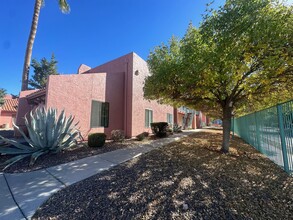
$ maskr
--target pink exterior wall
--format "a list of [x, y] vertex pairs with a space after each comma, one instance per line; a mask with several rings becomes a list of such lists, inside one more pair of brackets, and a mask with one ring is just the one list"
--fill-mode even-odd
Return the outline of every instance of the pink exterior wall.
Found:
[[[99, 101], [105, 101], [105, 88], [106, 76], [105, 72], [100, 74], [82, 75], [50, 75], [47, 85], [46, 104], [47, 108], [51, 107], [56, 108], [61, 110], [64, 109], [67, 115], [73, 115], [75, 118], [75, 122], [79, 121], [79, 126], [81, 130], [82, 135], [86, 138], [87, 134], [91, 132], [90, 126], [90, 122], [91, 100], [93, 99]], [[104, 128], [95, 129], [96, 132], [104, 132]]]
[[196, 114], [192, 120], [191, 128], [194, 129], [196, 129]]
[[[114, 94], [119, 92], [125, 96], [119, 100], [123, 102], [121, 106], [114, 110], [110, 105], [110, 121], [114, 121], [112, 118], [112, 114], [114, 114], [118, 111], [124, 114], [122, 118], [124, 122], [124, 126], [120, 129], [124, 131], [126, 136], [129, 137], [133, 136], [132, 133], [132, 111], [131, 113], [132, 105], [132, 79], [133, 53], [128, 54], [111, 61], [96, 67], [86, 72], [85, 74], [97, 72], [106, 72], [110, 75], [114, 77], [118, 74], [124, 73], [124, 87], [123, 91], [117, 91], [115, 87], [109, 82], [108, 90], [109, 89], [108, 93]], [[123, 110], [122, 108], [123, 105]]]
[[[164, 105], [160, 105], [155, 101], [148, 101], [143, 98], [143, 86], [145, 78], [149, 73], [148, 67], [146, 62], [135, 53], [131, 53], [126, 55], [104, 64], [100, 66], [94, 68], [90, 70], [85, 73], [102, 72], [112, 73], [113, 75], [121, 72], [125, 72], [124, 90], [125, 88], [124, 94], [126, 94], [124, 98], [124, 129], [126, 136], [130, 137], [135, 136], [140, 133], [144, 131], [151, 131], [150, 128], [145, 128], [145, 109], [153, 109], [153, 121], [167, 121], [167, 113], [173, 114], [173, 107]], [[139, 70], [139, 74], [135, 75], [135, 70]], [[114, 86], [110, 91], [115, 92]], [[110, 112], [110, 121], [112, 116]]]
[[[16, 116], [16, 125], [23, 129], [25, 131], [26, 131], [25, 120], [24, 121], [25, 114], [31, 111], [33, 107], [34, 106], [29, 105], [28, 102], [26, 98], [26, 96], [37, 91], [38, 90], [29, 90], [25, 91], [21, 91], [19, 95], [19, 99], [18, 108]], [[20, 136], [20, 135], [15, 129], [15, 136]]]
[[[75, 116], [76, 121], [79, 121], [79, 126], [83, 137], [86, 139], [89, 133], [98, 132], [105, 132], [109, 138], [111, 130], [118, 129], [123, 129], [123, 105], [124, 75], [120, 73], [115, 74], [99, 73], [94, 73], [92, 74], [64, 75], [54, 75], [50, 76], [47, 86], [47, 90], [46, 107], [52, 107], [65, 110], [67, 114], [71, 114]], [[109, 118], [109, 127], [107, 128], [102, 127], [98, 128], [90, 128], [91, 108], [92, 100], [104, 102], [106, 101], [110, 103]]]
[[196, 117], [196, 124], [197, 128], [202, 128], [201, 124], [202, 120], [202, 114], [200, 111], [199, 113]]
[[205, 114], [202, 113], [202, 123], [205, 123], [206, 125], [206, 118]]
[[[149, 101], [143, 98], [143, 87], [145, 79], [149, 74], [147, 63], [141, 58], [137, 54], [133, 53], [133, 69], [132, 74], [133, 82], [132, 113], [132, 137], [144, 131], [152, 132], [150, 128], [145, 128], [145, 109], [149, 109], [153, 110], [153, 122], [167, 122], [167, 113], [173, 114], [173, 107], [165, 105], [161, 105], [156, 102], [158, 101]], [[136, 71], [138, 71], [138, 75], [135, 74]]]
[[196, 116], [196, 122], [197, 128], [202, 128], [202, 125], [207, 125], [208, 123], [208, 121], [206, 115], [200, 111], [198, 116]]
[[[143, 98], [143, 86], [145, 78], [149, 73], [147, 63], [135, 53], [131, 53], [82, 73], [71, 75], [51, 75], [48, 80], [46, 92], [46, 102], [44, 106], [57, 108], [61, 110], [65, 109], [66, 113], [74, 115], [79, 124], [82, 135], [86, 140], [89, 133], [98, 132], [105, 132], [109, 139], [111, 130], [124, 130], [127, 137], [135, 136], [144, 131], [151, 131], [150, 128], [145, 128], [145, 109], [149, 109], [153, 110], [153, 122], [167, 121], [167, 113], [173, 114], [173, 107], [165, 105], [160, 105], [155, 101], [148, 101]], [[103, 102], [109, 102], [109, 128], [90, 128], [91, 110], [92, 99]], [[29, 112], [32, 108], [24, 97], [29, 94], [36, 91], [25, 91], [21, 93], [19, 102], [20, 110], [17, 116], [18, 125], [25, 125], [22, 120], [25, 113]], [[138, 71], [138, 76], [134, 73]]]
[[[16, 113], [14, 113], [6, 111], [0, 111], [0, 126], [2, 127], [9, 126], [5, 128], [13, 128], [13, 126], [12, 121], [13, 123], [16, 117]], [[6, 126], [3, 126], [4, 125]]]
[[178, 113], [177, 119], [177, 123], [179, 126], [183, 126], [183, 120], [184, 114]]

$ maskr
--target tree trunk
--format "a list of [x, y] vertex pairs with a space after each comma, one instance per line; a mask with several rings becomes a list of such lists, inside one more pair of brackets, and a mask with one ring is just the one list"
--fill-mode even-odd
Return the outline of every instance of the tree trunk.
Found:
[[230, 136], [231, 125], [232, 111], [232, 107], [227, 106], [229, 107], [223, 107], [223, 138], [221, 151], [224, 153], [228, 153], [229, 152]]
[[33, 17], [31, 28], [27, 44], [24, 62], [22, 77], [22, 82], [21, 91], [23, 91], [28, 89], [28, 82], [30, 65], [32, 52], [34, 42], [36, 34], [38, 23], [38, 22], [40, 11], [42, 4], [42, 0], [35, 0], [34, 12]]

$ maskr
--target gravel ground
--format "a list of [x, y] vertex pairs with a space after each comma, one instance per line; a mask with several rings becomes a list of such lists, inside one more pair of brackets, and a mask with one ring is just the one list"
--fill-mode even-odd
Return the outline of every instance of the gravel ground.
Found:
[[119, 149], [126, 148], [130, 148], [138, 145], [139, 144], [149, 143], [151, 141], [146, 139], [146, 140], [140, 142], [135, 140], [127, 140], [122, 143], [107, 141], [104, 146], [100, 148], [96, 148], [88, 147], [86, 143], [84, 144], [80, 144], [69, 149], [63, 151], [56, 154], [50, 154], [44, 155], [39, 157], [33, 166], [29, 167], [30, 158], [26, 158], [23, 160], [16, 163], [9, 167], [5, 170], [3, 170], [5, 166], [1, 165], [3, 163], [8, 159], [12, 157], [7, 155], [0, 155], [0, 172], [10, 173], [14, 173], [27, 172], [54, 166], [76, 160], [95, 155], [100, 154]]
[[56, 193], [40, 207], [32, 219], [144, 219], [272, 219], [293, 219], [293, 178], [288, 176], [283, 170], [238, 138], [234, 139], [231, 144], [231, 152], [225, 155], [220, 153], [221, 135], [219, 131], [197, 133], [192, 136], [150, 152], [107, 171], [70, 186]]

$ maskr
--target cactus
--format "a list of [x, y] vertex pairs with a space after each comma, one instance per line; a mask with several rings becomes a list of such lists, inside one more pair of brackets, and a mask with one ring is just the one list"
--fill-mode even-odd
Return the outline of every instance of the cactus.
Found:
[[57, 110], [50, 107], [47, 111], [44, 107], [39, 107], [35, 110], [30, 112], [29, 117], [27, 115], [25, 118], [25, 124], [28, 130], [29, 138], [18, 126], [14, 125], [15, 128], [19, 131], [26, 141], [28, 145], [21, 144], [13, 140], [8, 139], [1, 136], [0, 137], [2, 140], [14, 146], [9, 147], [0, 147], [0, 154], [5, 155], [18, 155], [4, 162], [5, 169], [15, 163], [27, 157], [31, 157], [30, 166], [33, 165], [39, 156], [49, 153], [56, 153], [62, 150], [70, 147], [78, 143], [76, 139], [79, 135], [79, 131], [76, 127], [78, 123], [73, 126], [74, 117], [70, 116], [67, 118], [64, 111], [64, 109], [58, 117]]

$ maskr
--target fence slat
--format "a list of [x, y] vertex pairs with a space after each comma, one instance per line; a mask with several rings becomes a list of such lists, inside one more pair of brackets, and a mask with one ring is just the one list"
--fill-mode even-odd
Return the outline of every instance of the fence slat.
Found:
[[286, 145], [285, 136], [284, 126], [283, 119], [282, 107], [281, 105], [277, 105], [278, 119], [279, 126], [280, 132], [281, 143], [282, 149], [283, 159], [284, 165], [284, 169], [288, 174], [289, 172], [288, 157]]
[[281, 166], [287, 173], [293, 173], [293, 100], [253, 113], [233, 119], [233, 131], [245, 141], [250, 144], [277, 164]]

